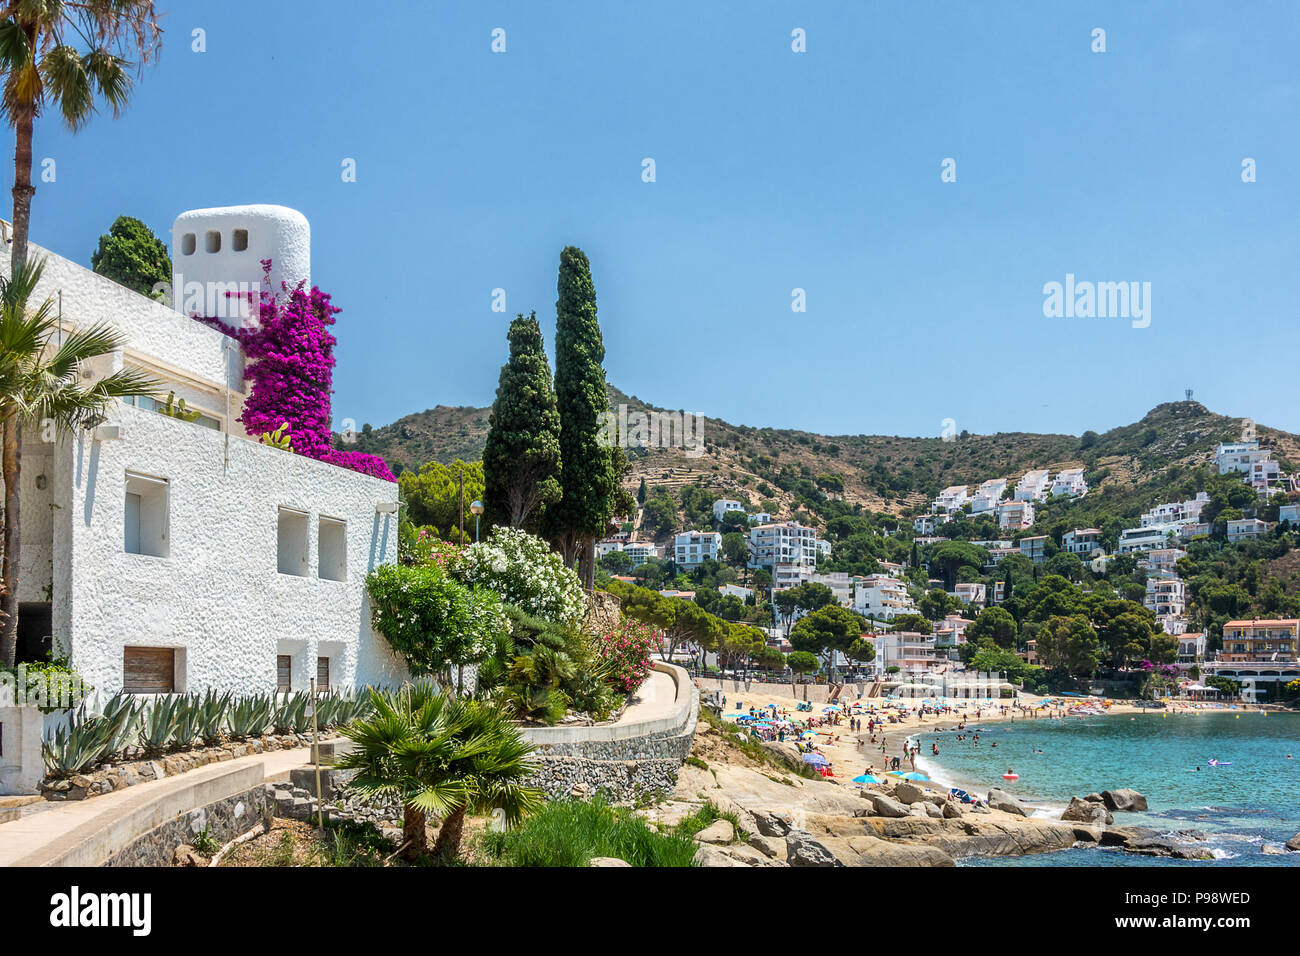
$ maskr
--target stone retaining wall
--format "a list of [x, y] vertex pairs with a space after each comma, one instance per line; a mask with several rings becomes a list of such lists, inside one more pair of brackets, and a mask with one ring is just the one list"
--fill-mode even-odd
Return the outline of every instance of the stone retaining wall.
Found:
[[206, 828], [214, 840], [222, 845], [254, 827], [258, 821], [269, 817], [275, 805], [263, 784], [192, 810], [145, 833], [114, 854], [101, 865], [109, 867], [170, 867], [173, 863], [173, 853], [178, 846], [191, 845]]

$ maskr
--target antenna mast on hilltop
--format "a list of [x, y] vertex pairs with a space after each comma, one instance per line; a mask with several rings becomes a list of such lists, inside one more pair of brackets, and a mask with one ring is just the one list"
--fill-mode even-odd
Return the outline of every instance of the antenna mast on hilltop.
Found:
[[1192, 399], [1193, 393], [1192, 389], [1189, 388], [1185, 390], [1185, 399], [1190, 402]]

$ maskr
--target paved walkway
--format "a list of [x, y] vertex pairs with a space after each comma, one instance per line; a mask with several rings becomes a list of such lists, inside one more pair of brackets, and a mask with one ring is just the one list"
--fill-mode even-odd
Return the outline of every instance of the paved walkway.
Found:
[[676, 697], [676, 684], [671, 675], [665, 672], [654, 670], [630, 700], [616, 724], [627, 724], [658, 719], [668, 716], [674, 706]]
[[20, 819], [0, 824], [0, 867], [11, 866], [40, 865], [123, 822], [156, 800], [225, 775], [233, 770], [261, 765], [265, 781], [287, 777], [290, 770], [309, 763], [311, 751], [308, 746], [214, 763], [186, 773], [140, 784], [104, 795], [80, 801], [46, 802], [37, 810], [29, 809]]

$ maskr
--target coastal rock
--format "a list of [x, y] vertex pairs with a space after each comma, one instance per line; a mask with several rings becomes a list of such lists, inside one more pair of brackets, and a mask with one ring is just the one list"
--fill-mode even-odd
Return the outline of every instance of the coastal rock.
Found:
[[1108, 810], [1119, 812], [1131, 812], [1145, 811], [1149, 808], [1146, 798], [1140, 793], [1134, 790], [1126, 788], [1102, 791], [1101, 797]]
[[926, 799], [926, 793], [921, 787], [909, 782], [903, 782], [896, 787], [893, 793], [893, 798], [900, 803], [910, 805], [920, 802]]
[[1101, 845], [1106, 846], [1115, 846], [1126, 847], [1138, 841], [1159, 836], [1159, 831], [1147, 827], [1127, 826], [1109, 828], [1102, 834]]
[[877, 815], [886, 817], [897, 818], [907, 816], [909, 811], [907, 807], [890, 797], [883, 794], [872, 794], [871, 798]]
[[736, 816], [736, 825], [739, 830], [750, 834], [760, 832], [754, 814], [726, 796], [716, 796], [711, 800], [718, 811], [729, 816]]
[[694, 855], [693, 862], [697, 867], [743, 867], [747, 865], [728, 855], [715, 846], [702, 845]]
[[1203, 860], [1214, 859], [1213, 855], [1208, 849], [1186, 845], [1166, 837], [1151, 837], [1132, 841], [1123, 848], [1127, 852], [1143, 855], [1193, 860]]
[[1104, 803], [1104, 800], [1100, 793], [1092, 792], [1082, 798], [1085, 802]]
[[791, 867], [837, 867], [843, 865], [829, 849], [806, 831], [792, 830], [786, 837], [787, 861]]
[[1029, 816], [1028, 811], [1019, 800], [1004, 791], [995, 788], [989, 791], [987, 802], [989, 807], [993, 809], [1022, 816]]
[[1100, 843], [1104, 829], [1097, 827], [1080, 825], [1072, 827], [1073, 832], [1076, 842], [1085, 843]]
[[734, 825], [727, 819], [719, 819], [695, 834], [695, 839], [701, 843], [721, 845], [726, 845], [732, 843], [736, 837]]
[[745, 865], [752, 866], [776, 866], [785, 865], [783, 861], [774, 860], [758, 850], [746, 845], [740, 844], [724, 848], [722, 852]]
[[595, 857], [590, 860], [588, 865], [592, 867], [630, 867], [631, 864], [621, 859], [612, 857]]
[[758, 834], [769, 837], [785, 837], [791, 830], [790, 815], [782, 811], [755, 810], [750, 812], [754, 819]]
[[944, 814], [942, 809], [929, 801], [926, 801], [919, 805], [923, 807], [927, 816], [934, 818], [943, 818]]
[[1104, 805], [1074, 797], [1060, 817], [1061, 821], [1075, 822], [1098, 825], [1106, 824], [1109, 812]]
[[918, 867], [925, 866], [954, 866], [953, 857], [938, 847], [917, 843], [895, 843], [868, 836], [855, 836], [842, 839], [827, 838], [825, 844], [843, 865], [850, 866]]
[[962, 810], [961, 806], [956, 800], [951, 801], [946, 801], [943, 806], [941, 811], [942, 815], [945, 819], [956, 819], [962, 817]]
[[1287, 851], [1282, 845], [1276, 844], [1264, 843], [1261, 847], [1261, 852], [1266, 855], [1281, 855], [1286, 853]]
[[930, 804], [923, 802], [918, 802], [908, 806], [908, 812], [910, 816], [924, 818], [929, 816], [926, 809]]
[[1288, 850], [1293, 851], [1300, 851], [1300, 833], [1297, 833], [1294, 837], [1287, 841], [1285, 845]]
[[786, 856], [786, 841], [753, 833], [748, 840], [748, 845], [772, 859], [784, 860]]

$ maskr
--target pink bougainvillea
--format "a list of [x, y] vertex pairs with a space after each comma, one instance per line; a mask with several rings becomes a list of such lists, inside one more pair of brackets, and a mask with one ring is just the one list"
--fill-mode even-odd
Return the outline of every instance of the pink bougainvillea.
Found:
[[292, 288], [282, 281], [278, 293], [270, 289], [271, 259], [260, 260], [267, 280], [261, 290], [257, 325], [233, 330], [216, 318], [194, 317], [235, 338], [248, 362], [245, 373], [251, 387], [240, 420], [251, 435], [272, 432], [287, 422], [293, 452], [389, 481], [396, 480], [382, 459], [374, 455], [332, 449], [330, 442], [333, 349], [337, 339], [327, 330], [340, 310], [331, 304], [330, 297], [314, 285], [308, 292], [302, 282]]
[[631, 693], [641, 686], [650, 673], [652, 652], [661, 646], [662, 632], [642, 622], [623, 617], [617, 626], [595, 634], [595, 644], [602, 658], [612, 664], [613, 672], [609, 680], [626, 693]]

